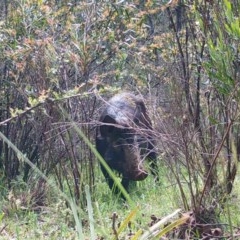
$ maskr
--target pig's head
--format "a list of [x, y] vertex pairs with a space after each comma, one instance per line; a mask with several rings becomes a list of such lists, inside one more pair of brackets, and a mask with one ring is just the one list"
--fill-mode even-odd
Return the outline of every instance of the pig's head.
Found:
[[144, 180], [148, 175], [143, 166], [137, 139], [137, 135], [135, 130], [131, 126], [131, 122], [134, 121], [127, 116], [121, 115], [118, 113], [113, 115], [105, 115], [102, 119], [102, 124], [99, 128], [101, 137], [106, 139], [108, 143], [108, 148], [106, 152], [105, 159], [109, 166], [122, 174], [124, 178], [131, 180], [136, 181]]

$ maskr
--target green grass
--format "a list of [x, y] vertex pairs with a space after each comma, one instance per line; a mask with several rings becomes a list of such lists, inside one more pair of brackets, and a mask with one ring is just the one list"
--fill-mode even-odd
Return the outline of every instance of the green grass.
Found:
[[[137, 182], [136, 186], [132, 188], [131, 197], [135, 206], [130, 206], [122, 200], [112, 194], [103, 178], [100, 172], [96, 180], [95, 190], [92, 196], [91, 204], [93, 208], [93, 215], [92, 213], [94, 231], [97, 236], [107, 239], [113, 235], [112, 222], [113, 224], [112, 216], [115, 212], [118, 216], [116, 223], [116, 230], [120, 223], [124, 221], [128, 214], [137, 206], [135, 217], [131, 219], [131, 224], [119, 235], [125, 236], [140, 229], [147, 229], [152, 220], [150, 216], [154, 215], [159, 218], [171, 213], [176, 209], [180, 207], [173, 198], [172, 190], [162, 176], [162, 184], [155, 183], [151, 175], [145, 181]], [[75, 223], [72, 212], [69, 208], [67, 208], [64, 201], [60, 198], [58, 198], [51, 193], [51, 189], [48, 189], [49, 192], [46, 206], [38, 213], [27, 209], [23, 209], [20, 204], [16, 207], [11, 201], [16, 202], [20, 201], [17, 196], [10, 201], [9, 194], [1, 204], [0, 212], [5, 212], [5, 216], [1, 219], [0, 226], [1, 235], [0, 239], [77, 239], [78, 235], [75, 229]], [[83, 234], [86, 240], [90, 238], [90, 232], [89, 215], [87, 209], [78, 209], [83, 229]]]
[[[236, 177], [233, 188], [233, 191], [227, 200], [226, 207], [223, 209], [222, 210], [220, 217], [221, 222], [226, 223], [227, 223], [227, 227], [226, 228], [230, 231], [233, 229], [239, 228], [240, 224], [240, 204], [239, 206], [240, 200], [240, 178], [239, 174]], [[240, 168], [240, 166], [238, 171], [239, 172]]]
[[[78, 216], [81, 222], [83, 239], [93, 239], [93, 235], [97, 239], [114, 239], [113, 228], [113, 214], [117, 215], [115, 227], [118, 231], [120, 224], [125, 225], [119, 234], [119, 239], [125, 239], [132, 234], [136, 234], [140, 229], [145, 233], [153, 222], [154, 215], [156, 219], [161, 219], [172, 213], [177, 209], [182, 208], [182, 202], [177, 185], [169, 182], [170, 176], [167, 168], [162, 167], [159, 174], [161, 179], [160, 183], [155, 183], [153, 177], [149, 176], [146, 180], [137, 183], [132, 187], [130, 195], [134, 205], [130, 206], [122, 200], [112, 195], [100, 171], [96, 170], [96, 179], [94, 191], [89, 197], [90, 208], [81, 209], [77, 207]], [[1, 197], [0, 210], [0, 239], [6, 240], [13, 239], [21, 239], [31, 240], [36, 239], [40, 240], [45, 239], [79, 239], [79, 234], [76, 229], [76, 223], [71, 209], [66, 207], [65, 200], [55, 194], [48, 186], [47, 193], [47, 198], [45, 206], [38, 212], [31, 211], [31, 205], [22, 208], [20, 201], [23, 193], [27, 195], [27, 192], [18, 191], [19, 194], [11, 198], [11, 193]], [[230, 231], [229, 215], [233, 227], [240, 225], [240, 216], [239, 197], [240, 189], [239, 185], [240, 179], [238, 176], [235, 183], [232, 196], [228, 201], [227, 208], [223, 209], [221, 215], [221, 221], [227, 224], [227, 229]], [[5, 194], [7, 190], [1, 185], [1, 188]], [[23, 187], [22, 182], [18, 185]], [[1, 215], [4, 211], [5, 215]], [[91, 206], [93, 211], [91, 213]], [[13, 204], [14, 202], [19, 204]]]

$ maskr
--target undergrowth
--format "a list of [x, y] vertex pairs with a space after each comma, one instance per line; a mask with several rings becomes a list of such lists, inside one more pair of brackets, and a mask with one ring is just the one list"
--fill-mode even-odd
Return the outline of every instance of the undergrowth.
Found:
[[[82, 209], [77, 209], [79, 220], [81, 220], [83, 239], [127, 239], [127, 237], [134, 239], [142, 239], [136, 235], [140, 229], [142, 234], [159, 221], [182, 206], [180, 195], [178, 193], [176, 185], [169, 182], [170, 174], [167, 168], [162, 166], [159, 173], [161, 181], [160, 183], [155, 183], [153, 177], [149, 176], [145, 181], [139, 182], [132, 188], [131, 195], [132, 200], [135, 204], [135, 207], [131, 207], [125, 202], [112, 194], [98, 169], [96, 167], [96, 180], [94, 193], [90, 193], [90, 204], [93, 210], [90, 214], [88, 208]], [[30, 200], [23, 202], [23, 198], [31, 199], [34, 189], [31, 183], [26, 184], [15, 182], [14, 190], [5, 195], [0, 204], [0, 239], [79, 239], [79, 235], [76, 230], [76, 223], [71, 209], [67, 206], [66, 201], [59, 196], [55, 194], [51, 188], [46, 188], [45, 202], [41, 208], [36, 210]], [[222, 210], [221, 217], [223, 227], [226, 231], [230, 231], [231, 227], [235, 230], [240, 224], [239, 208], [238, 204], [239, 200], [239, 177], [235, 183], [234, 192], [229, 200], [226, 208]], [[126, 225], [121, 230], [121, 232], [116, 235], [122, 223]], [[4, 189], [3, 182], [0, 189]], [[26, 187], [29, 187], [29, 191], [26, 191]], [[156, 239], [150, 237], [144, 239]]]

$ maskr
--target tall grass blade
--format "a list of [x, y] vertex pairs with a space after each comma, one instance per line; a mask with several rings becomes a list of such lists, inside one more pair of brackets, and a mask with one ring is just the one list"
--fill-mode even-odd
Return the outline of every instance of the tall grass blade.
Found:
[[82, 227], [82, 223], [81, 220], [78, 215], [77, 207], [76, 203], [73, 200], [69, 202], [70, 204], [71, 209], [73, 214], [76, 225], [77, 233], [78, 231], [78, 236], [79, 240], [85, 239], [84, 238]]
[[124, 231], [124, 230], [128, 225], [130, 221], [134, 218], [137, 213], [139, 209], [138, 205], [136, 208], [132, 210], [129, 214], [124, 220], [121, 224], [118, 230], [117, 229], [117, 233], [116, 235], [118, 236], [114, 236], [114, 238], [112, 239], [116, 240], [120, 233]]
[[79, 238], [80, 239], [84, 239], [82, 228], [81, 221], [78, 216], [77, 212], [77, 208], [75, 203], [65, 194], [61, 191], [53, 181], [49, 180], [45, 174], [41, 172], [39, 168], [35, 167], [37, 166], [31, 162], [15, 145], [1, 132], [0, 133], [0, 137], [8, 146], [10, 148], [15, 152], [19, 160], [28, 164], [38, 176], [45, 180], [49, 186], [53, 188], [53, 190], [57, 192], [60, 196], [68, 202], [70, 206], [73, 213], [74, 218], [76, 225], [77, 230]]
[[[125, 189], [122, 185], [118, 178], [116, 177], [114, 173], [110, 168], [106, 162], [98, 152], [94, 146], [81, 130], [70, 118], [68, 118], [71, 122], [74, 128], [78, 134], [89, 147], [94, 154], [108, 173], [113, 180], [116, 185], [120, 190], [123, 195], [127, 201], [131, 206], [134, 206], [134, 203]], [[63, 112], [65, 111], [62, 108]]]
[[85, 189], [87, 204], [88, 214], [89, 220], [90, 232], [91, 240], [95, 240], [97, 239], [96, 236], [94, 226], [94, 222], [93, 211], [91, 197], [90, 193], [90, 189], [88, 185], [87, 186], [86, 184]]
[[134, 235], [131, 239], [132, 240], [138, 240], [142, 234], [143, 230], [141, 229], [139, 229]]

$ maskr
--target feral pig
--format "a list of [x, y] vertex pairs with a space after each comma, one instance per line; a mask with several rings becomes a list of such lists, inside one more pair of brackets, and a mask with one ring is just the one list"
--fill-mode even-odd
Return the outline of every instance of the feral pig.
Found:
[[[96, 145], [97, 150], [112, 170], [115, 170], [121, 174], [122, 178], [122, 185], [128, 191], [129, 181], [138, 181], [143, 180], [149, 175], [143, 166], [143, 161], [146, 157], [150, 160], [151, 170], [153, 174], [157, 177], [156, 172], [156, 153], [154, 150], [154, 143], [152, 133], [152, 125], [146, 110], [145, 104], [141, 98], [131, 93], [124, 92], [126, 93], [117, 94], [108, 101], [100, 117], [100, 123], [97, 128]], [[101, 169], [110, 188], [113, 190], [114, 182], [105, 169], [101, 164]], [[114, 189], [118, 192], [120, 190]]]

